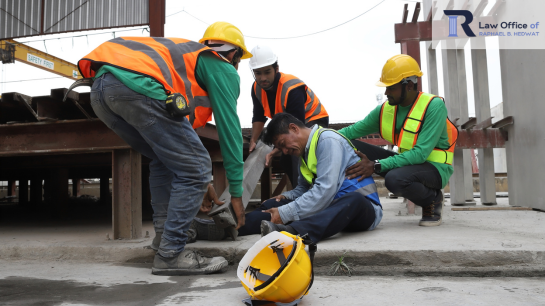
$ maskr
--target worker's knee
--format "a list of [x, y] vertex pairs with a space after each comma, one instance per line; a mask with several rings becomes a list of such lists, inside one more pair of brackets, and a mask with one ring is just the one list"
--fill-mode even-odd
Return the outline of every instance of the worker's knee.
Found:
[[401, 175], [402, 173], [399, 171], [395, 171], [398, 169], [393, 169], [388, 172], [385, 177], [385, 185], [387, 189], [391, 192], [396, 195], [401, 196], [404, 190], [411, 185], [412, 182], [408, 180], [405, 176]]

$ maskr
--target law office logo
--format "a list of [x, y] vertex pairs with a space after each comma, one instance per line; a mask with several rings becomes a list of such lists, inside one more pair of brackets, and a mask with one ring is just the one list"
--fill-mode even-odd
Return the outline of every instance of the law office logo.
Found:
[[473, 15], [470, 11], [466, 10], [444, 10], [444, 14], [448, 16], [449, 20], [449, 37], [458, 37], [457, 33], [458, 23], [458, 16], [462, 16], [465, 17], [465, 21], [461, 25], [463, 30], [468, 37], [477, 37], [469, 26], [469, 25], [473, 20]]

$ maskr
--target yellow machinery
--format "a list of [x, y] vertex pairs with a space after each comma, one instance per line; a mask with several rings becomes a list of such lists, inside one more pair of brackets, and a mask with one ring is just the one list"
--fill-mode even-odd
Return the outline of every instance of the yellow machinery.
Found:
[[2, 52], [2, 63], [12, 63], [16, 60], [24, 63], [70, 79], [77, 80], [81, 78], [81, 76], [76, 65], [54, 56], [13, 40], [10, 39], [6, 40], [0, 41], [0, 48]]

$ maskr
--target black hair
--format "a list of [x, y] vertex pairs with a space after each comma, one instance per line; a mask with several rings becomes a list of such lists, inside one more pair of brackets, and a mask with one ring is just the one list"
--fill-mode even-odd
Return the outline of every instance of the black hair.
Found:
[[278, 68], [278, 61], [276, 61], [276, 62], [272, 64], [272, 68], [275, 70], [279, 69]]
[[300, 128], [304, 128], [306, 127], [303, 122], [298, 119], [292, 115], [288, 113], [279, 113], [274, 115], [271, 121], [268, 125], [263, 133], [262, 140], [265, 144], [270, 145], [274, 145], [274, 141], [276, 137], [282, 134], [289, 134], [289, 125], [292, 123]]

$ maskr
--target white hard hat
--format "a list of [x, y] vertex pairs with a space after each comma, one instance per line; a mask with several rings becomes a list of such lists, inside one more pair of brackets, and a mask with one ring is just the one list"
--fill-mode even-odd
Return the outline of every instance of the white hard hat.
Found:
[[270, 65], [274, 64], [277, 60], [277, 56], [270, 47], [263, 45], [259, 45], [252, 49], [251, 53], [254, 55], [250, 58], [249, 65], [252, 70], [264, 67]]

